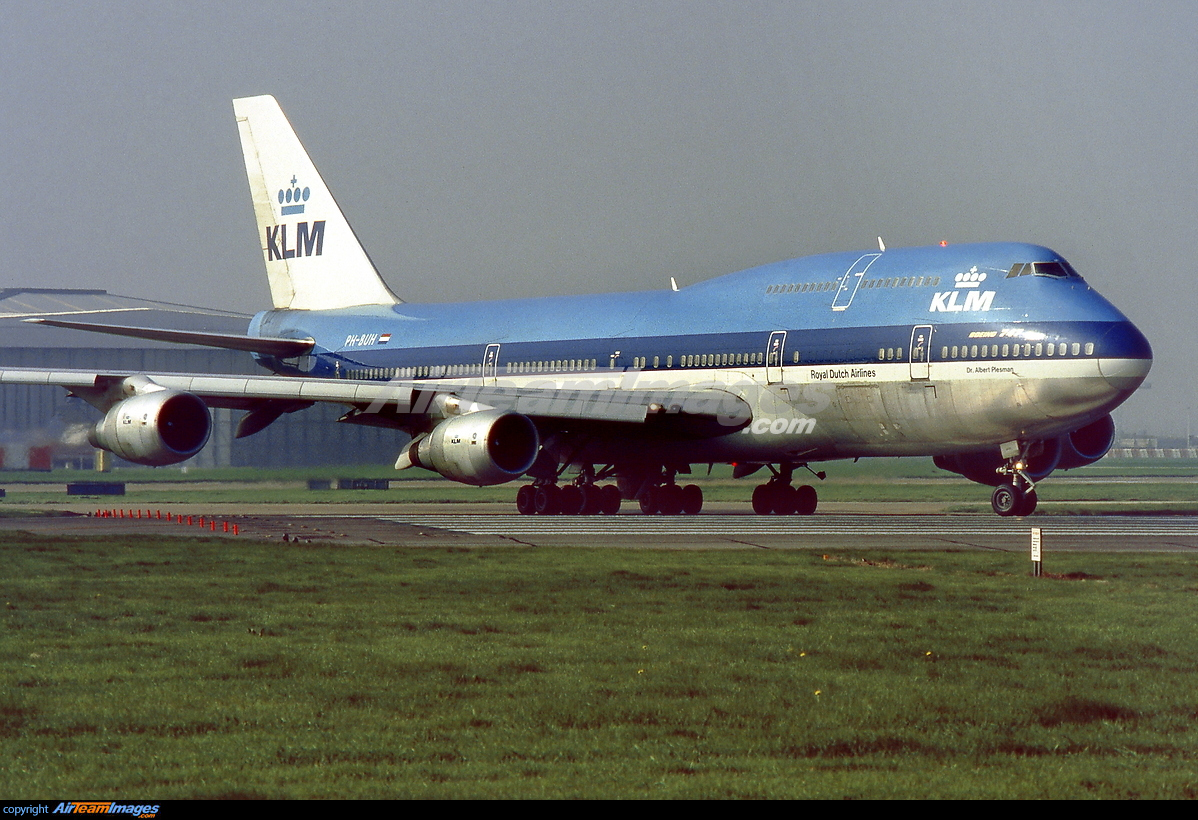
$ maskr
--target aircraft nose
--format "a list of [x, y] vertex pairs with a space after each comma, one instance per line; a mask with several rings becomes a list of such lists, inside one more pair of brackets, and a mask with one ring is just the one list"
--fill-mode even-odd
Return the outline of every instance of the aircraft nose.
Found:
[[1132, 323], [1126, 322], [1112, 329], [1103, 341], [1104, 354], [1098, 361], [1099, 371], [1111, 387], [1122, 393], [1130, 394], [1141, 385], [1147, 376], [1152, 366], [1152, 351], [1147, 339]]

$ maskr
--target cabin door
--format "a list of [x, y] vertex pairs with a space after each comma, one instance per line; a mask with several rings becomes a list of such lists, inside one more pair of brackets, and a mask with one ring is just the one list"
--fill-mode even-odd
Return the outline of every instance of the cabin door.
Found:
[[497, 377], [497, 366], [500, 348], [500, 344], [488, 344], [485, 350], [482, 365], [483, 384], [490, 385], [495, 384]]
[[766, 375], [767, 383], [774, 383], [781, 382], [783, 378], [783, 360], [786, 335], [786, 331], [775, 331], [770, 334], [767, 346], [766, 355]]
[[910, 379], [915, 380], [926, 380], [930, 378], [930, 358], [932, 331], [932, 325], [918, 325], [913, 327], [911, 335], [909, 360], [910, 364]]

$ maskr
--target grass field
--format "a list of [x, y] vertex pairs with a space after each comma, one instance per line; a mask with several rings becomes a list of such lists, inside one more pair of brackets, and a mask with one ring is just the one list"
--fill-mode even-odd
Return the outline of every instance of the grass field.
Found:
[[1052, 560], [1059, 577], [1031, 579], [1024, 556], [990, 553], [856, 553], [570, 549], [406, 550], [177, 539], [72, 540], [3, 538], [4, 639], [0, 649], [0, 796], [6, 799], [52, 795], [187, 797], [847, 797], [1198, 797], [1198, 644], [1192, 635], [1198, 568], [1186, 555], [1061, 554]]

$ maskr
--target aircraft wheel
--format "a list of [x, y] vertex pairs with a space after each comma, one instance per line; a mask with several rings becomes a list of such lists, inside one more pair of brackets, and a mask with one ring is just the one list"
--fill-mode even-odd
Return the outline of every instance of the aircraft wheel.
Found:
[[772, 493], [772, 487], [767, 484], [762, 484], [755, 487], [752, 496], [752, 506], [755, 513], [759, 515], [769, 515], [773, 508]]
[[524, 484], [519, 489], [516, 498], [516, 504], [518, 512], [523, 515], [531, 515], [536, 513], [535, 500], [535, 488], [530, 484]]
[[652, 515], [658, 512], [659, 506], [659, 487], [648, 487], [641, 495], [639, 502], [642, 513], [648, 515]]
[[686, 515], [696, 515], [700, 513], [703, 505], [703, 495], [702, 490], [698, 485], [690, 484], [682, 487], [682, 513]]
[[773, 498], [773, 512], [778, 515], [789, 515], [794, 514], [797, 508], [797, 492], [795, 488], [788, 484], [779, 484], [774, 487]]
[[1024, 502], [1024, 493], [1018, 488], [1011, 484], [1004, 483], [997, 486], [993, 492], [991, 501], [994, 512], [1001, 516], [1012, 516], [1017, 514], [1020, 507]]
[[602, 500], [601, 509], [602, 513], [606, 515], [614, 515], [618, 514], [622, 501], [622, 495], [619, 489], [616, 485], [606, 485], [601, 488], [601, 496]]
[[560, 488], [559, 497], [559, 512], [564, 515], [578, 515], [582, 513], [585, 501], [583, 495], [578, 486], [574, 485], [567, 485]]
[[1035, 511], [1038, 501], [1037, 495], [1035, 490], [1024, 492], [1022, 503], [1015, 514], [1018, 516], [1029, 516]]
[[795, 513], [799, 515], [810, 515], [814, 513], [818, 503], [817, 491], [811, 485], [802, 485], [796, 489], [796, 498]]
[[678, 515], [682, 512], [683, 504], [683, 495], [682, 488], [675, 484], [669, 484], [659, 487], [656, 492], [660, 495], [658, 503], [659, 511], [662, 515], [674, 516]]
[[555, 485], [543, 485], [536, 488], [534, 498], [535, 511], [539, 515], [550, 515], [557, 514], [560, 509], [559, 499], [560, 497], [560, 489]]
[[603, 503], [603, 497], [602, 490], [598, 485], [590, 484], [586, 484], [579, 487], [583, 497], [583, 505], [582, 514], [589, 515], [594, 515], [598, 514], [602, 511]]

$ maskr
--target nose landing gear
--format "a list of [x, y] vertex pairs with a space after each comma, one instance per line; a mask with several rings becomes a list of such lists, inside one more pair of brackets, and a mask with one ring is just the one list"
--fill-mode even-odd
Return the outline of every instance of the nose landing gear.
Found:
[[1029, 516], [1035, 510], [1038, 500], [1034, 483], [1027, 472], [1027, 450], [1030, 445], [1026, 443], [1016, 455], [1008, 457], [1006, 464], [997, 468], [997, 472], [1008, 479], [998, 485], [993, 492], [991, 500], [993, 512], [1001, 516]]

